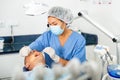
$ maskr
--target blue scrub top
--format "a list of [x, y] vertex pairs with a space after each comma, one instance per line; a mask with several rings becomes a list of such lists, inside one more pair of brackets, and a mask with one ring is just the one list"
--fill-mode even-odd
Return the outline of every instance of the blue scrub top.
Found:
[[[67, 40], [64, 45], [65, 46], [61, 46], [58, 36], [53, 34], [51, 31], [46, 31], [48, 32], [45, 32], [40, 36], [33, 42], [28, 46], [33, 50], [36, 50], [41, 52], [44, 48], [48, 47], [52, 47], [55, 51], [57, 55], [63, 59], [67, 60], [71, 60], [73, 58], [77, 58], [81, 61], [79, 62], [82, 62], [86, 61], [86, 55], [85, 46], [86, 42], [83, 36], [80, 34], [74, 31], [72, 31], [72, 33]], [[45, 54], [45, 59], [46, 63], [50, 68], [53, 61], [47, 54]]]

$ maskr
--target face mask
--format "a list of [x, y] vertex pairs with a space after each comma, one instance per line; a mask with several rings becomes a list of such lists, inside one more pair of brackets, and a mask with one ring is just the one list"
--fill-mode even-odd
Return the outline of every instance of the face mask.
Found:
[[57, 35], [61, 35], [62, 34], [64, 30], [60, 28], [62, 27], [58, 26], [50, 26], [50, 29], [53, 34]]

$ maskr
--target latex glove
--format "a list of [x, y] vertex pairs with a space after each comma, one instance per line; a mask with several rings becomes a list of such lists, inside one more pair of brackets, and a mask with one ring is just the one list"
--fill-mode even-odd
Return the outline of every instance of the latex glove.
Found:
[[50, 47], [47, 47], [42, 51], [48, 54], [52, 60], [54, 60], [57, 64], [59, 61], [60, 57], [57, 55], [56, 54], [54, 49]]
[[19, 54], [23, 57], [28, 56], [28, 54], [32, 51], [29, 46], [25, 46], [21, 48], [19, 52]]

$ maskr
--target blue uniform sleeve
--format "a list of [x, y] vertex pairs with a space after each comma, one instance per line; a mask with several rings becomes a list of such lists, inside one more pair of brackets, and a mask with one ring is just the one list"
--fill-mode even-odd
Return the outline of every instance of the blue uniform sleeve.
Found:
[[[36, 50], [40, 52], [46, 47], [51, 46], [49, 44], [50, 36], [51, 38], [51, 33], [50, 32], [46, 32], [44, 33], [40, 36], [33, 42], [28, 46], [33, 50]], [[49, 57], [50, 56], [45, 53], [45, 59], [46, 65], [49, 65], [47, 66], [51, 68], [51, 66], [53, 62], [53, 60]]]
[[39, 37], [33, 42], [28, 46], [33, 50], [42, 51], [42, 50], [44, 47], [42, 41], [43, 43], [43, 37], [41, 36]]
[[50, 38], [49, 32], [46, 32], [44, 33], [40, 36], [33, 42], [28, 46], [33, 50], [42, 51], [45, 47], [49, 46], [49, 41], [48, 43], [49, 36]]
[[81, 43], [81, 41], [78, 41], [77, 46], [76, 44], [76, 49], [74, 54], [76, 54], [72, 57], [77, 58], [78, 58], [82, 64], [85, 60], [86, 62], [86, 49], [85, 48], [86, 42], [84, 38]]

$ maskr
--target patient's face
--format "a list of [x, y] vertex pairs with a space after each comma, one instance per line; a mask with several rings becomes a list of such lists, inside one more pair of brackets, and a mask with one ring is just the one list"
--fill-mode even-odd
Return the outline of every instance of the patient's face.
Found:
[[25, 67], [30, 70], [32, 70], [36, 65], [41, 64], [45, 64], [45, 60], [41, 52], [36, 51], [32, 51], [29, 55], [25, 57]]

